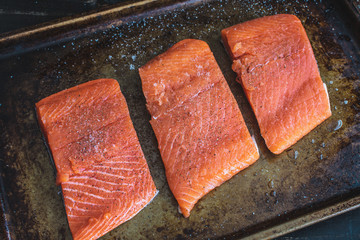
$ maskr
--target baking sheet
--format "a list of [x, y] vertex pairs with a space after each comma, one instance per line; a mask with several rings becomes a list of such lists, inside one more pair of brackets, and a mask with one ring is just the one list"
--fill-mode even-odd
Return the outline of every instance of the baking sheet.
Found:
[[[156, 185], [160, 192], [152, 203], [131, 220], [105, 235], [102, 239], [201, 239], [208, 238], [235, 239], [244, 237], [255, 238], [267, 238], [276, 236], [358, 206], [360, 202], [360, 147], [359, 54], [354, 33], [346, 30], [338, 8], [330, 2], [314, 1], [274, 1], [261, 2], [249, 1], [189, 1], [173, 3], [169, 1], [147, 1], [131, 3], [131, 7], [122, 5], [106, 11], [24, 31], [0, 38], [0, 126], [1, 200], [3, 212], [3, 231], [8, 239], [71, 239], [60, 190], [55, 184], [55, 172], [37, 124], [34, 108], [35, 102], [54, 93], [90, 80], [104, 77], [117, 79], [128, 103], [131, 117]], [[204, 39], [210, 46], [240, 107], [250, 132], [254, 135], [259, 145], [261, 157], [255, 164], [210, 193], [198, 202], [187, 220], [177, 212], [177, 204], [168, 187], [155, 136], [149, 123], [150, 116], [147, 112], [137, 69], [158, 54], [163, 52], [175, 43], [186, 38]], [[281, 155], [274, 155], [267, 150], [250, 107], [239, 84], [235, 82], [235, 75], [231, 69], [231, 63], [220, 41], [220, 29], [255, 18], [279, 13], [292, 13], [300, 18], [309, 36], [322, 77], [328, 88], [333, 116]]]

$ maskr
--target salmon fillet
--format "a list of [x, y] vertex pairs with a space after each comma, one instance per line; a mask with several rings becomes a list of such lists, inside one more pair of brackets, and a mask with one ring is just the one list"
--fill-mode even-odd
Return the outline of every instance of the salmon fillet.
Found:
[[68, 222], [74, 239], [96, 239], [134, 216], [152, 200], [157, 192], [142, 151], [134, 128], [131, 121], [125, 98], [122, 94], [116, 80], [110, 79], [100, 79], [85, 83], [50, 96], [36, 103], [37, 114], [40, 125], [51, 151], [57, 171], [57, 183], [61, 185]]
[[151, 123], [157, 138], [160, 152], [164, 163], [168, 184], [178, 203], [180, 211], [185, 217], [189, 217], [190, 213], [196, 202], [210, 191], [224, 182], [240, 171], [256, 161], [259, 157], [258, 150], [249, 133], [237, 104], [208, 45], [204, 41], [187, 39], [176, 44], [166, 52], [158, 56], [139, 69], [143, 90], [147, 103], [147, 107], [152, 116]]
[[330, 105], [325, 83], [322, 82], [311, 45], [304, 29], [299, 19], [295, 15], [281, 14], [259, 18], [224, 29], [221, 33], [223, 42], [233, 61], [232, 69], [238, 74], [237, 80], [241, 83], [257, 119], [261, 133], [268, 147], [273, 153], [278, 154], [294, 144], [331, 115]]

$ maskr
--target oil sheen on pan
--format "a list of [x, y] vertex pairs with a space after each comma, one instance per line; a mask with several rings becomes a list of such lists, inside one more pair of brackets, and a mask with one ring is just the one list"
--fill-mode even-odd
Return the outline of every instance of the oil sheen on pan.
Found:
[[187, 39], [177, 43], [164, 53], [158, 56], [139, 69], [143, 89], [147, 102], [147, 107], [152, 117], [150, 122], [157, 138], [160, 152], [165, 166], [166, 175], [169, 186], [177, 201], [181, 212], [185, 217], [189, 217], [190, 213], [196, 202], [210, 191], [256, 161], [260, 157], [257, 148], [249, 133], [237, 104], [208, 45], [204, 41]]
[[150, 202], [155, 196], [157, 191], [151, 176], [130, 117], [125, 99], [120, 90], [118, 82], [112, 79], [99, 79], [82, 84], [55, 94], [43, 99], [36, 104], [36, 108], [40, 125], [51, 151], [57, 171], [57, 183], [61, 185], [69, 225], [74, 239], [96, 239], [134, 216]]
[[278, 154], [294, 144], [331, 115], [330, 105], [325, 83], [322, 82], [312, 48], [305, 31], [300, 21], [295, 15], [282, 14], [261, 18], [245, 22], [222, 30], [222, 39], [233, 61], [232, 69], [237, 73], [239, 82], [241, 83], [257, 119], [263, 137], [269, 149], [274, 153]]

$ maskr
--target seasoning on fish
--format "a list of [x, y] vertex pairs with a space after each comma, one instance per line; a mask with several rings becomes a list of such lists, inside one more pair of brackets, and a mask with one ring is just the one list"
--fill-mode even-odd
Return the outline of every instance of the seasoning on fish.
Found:
[[100, 79], [85, 83], [49, 96], [36, 103], [36, 108], [39, 122], [52, 154], [57, 171], [57, 183], [61, 185], [66, 212], [70, 229], [75, 240], [97, 239], [122, 223], [132, 218], [154, 198], [157, 192], [129, 115], [126, 101], [120, 90], [119, 85], [115, 79]]
[[322, 82], [311, 45], [300, 20], [295, 15], [281, 14], [256, 19], [224, 29], [221, 33], [223, 42], [233, 61], [232, 69], [239, 75], [237, 79], [241, 84], [251, 105], [257, 119], [261, 133], [268, 147], [273, 153], [278, 154], [294, 144], [331, 115], [330, 105], [326, 85]]
[[191, 211], [196, 203], [200, 199], [210, 191], [256, 161], [260, 157], [257, 148], [249, 133], [237, 104], [208, 45], [201, 40], [186, 39], [176, 44], [164, 53], [158, 56], [139, 69], [143, 89], [147, 103], [147, 107], [152, 117], [150, 122], [156, 135], [159, 148], [165, 167], [168, 184], [178, 202], [180, 211], [185, 217], [189, 217]]

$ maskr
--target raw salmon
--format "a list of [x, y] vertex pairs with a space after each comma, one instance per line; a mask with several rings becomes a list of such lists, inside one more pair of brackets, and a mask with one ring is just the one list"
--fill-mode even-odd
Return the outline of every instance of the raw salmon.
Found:
[[260, 18], [239, 24], [222, 30], [222, 39], [233, 61], [232, 69], [238, 74], [237, 80], [241, 83], [257, 119], [263, 137], [269, 149], [274, 153], [279, 154], [299, 140], [331, 115], [330, 105], [326, 87], [322, 82], [311, 45], [304, 29], [299, 19], [295, 15], [282, 14]]
[[224, 182], [240, 171], [256, 161], [259, 157], [258, 150], [249, 133], [237, 104], [223, 76], [209, 47], [204, 41], [188, 39], [176, 44], [166, 52], [158, 56], [139, 69], [144, 93], [147, 103], [147, 107], [152, 116], [151, 123], [157, 138], [160, 151], [165, 167], [168, 184], [178, 202], [180, 210], [185, 217], [189, 217], [190, 213], [196, 202], [210, 191]]
[[57, 183], [61, 185], [69, 225], [74, 239], [96, 239], [134, 216], [152, 200], [157, 192], [129, 115], [127, 105], [116, 80], [110, 79], [100, 79], [85, 83], [49, 96], [35, 104], [40, 125], [52, 153], [57, 172]]

